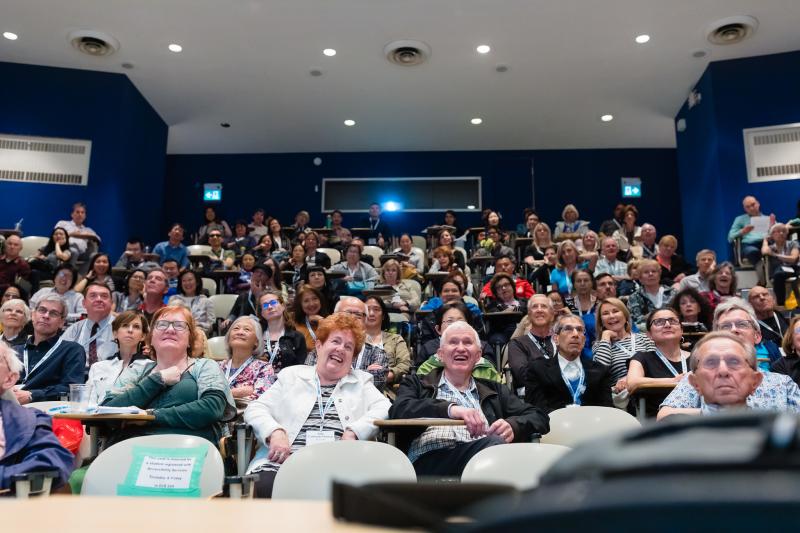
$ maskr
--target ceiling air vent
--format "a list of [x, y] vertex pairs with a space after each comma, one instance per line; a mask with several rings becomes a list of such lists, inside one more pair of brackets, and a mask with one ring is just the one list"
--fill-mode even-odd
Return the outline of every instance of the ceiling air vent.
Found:
[[92, 141], [21, 136], [0, 134], [0, 181], [14, 181], [69, 185], [87, 185]]
[[101, 57], [111, 55], [119, 49], [119, 42], [109, 35], [92, 30], [77, 30], [69, 34], [68, 38], [73, 47], [84, 54], [96, 57]]
[[756, 30], [758, 26], [758, 22], [755, 18], [748, 16], [737, 16], [720, 20], [710, 25], [707, 29], [706, 35], [709, 42], [719, 45], [727, 45], [739, 43], [752, 35]]
[[746, 129], [743, 132], [749, 182], [755, 182], [774, 181], [790, 179], [800, 179], [800, 124], [784, 125]]
[[391, 42], [384, 47], [384, 55], [391, 63], [402, 66], [415, 66], [424, 63], [430, 56], [431, 52], [430, 48], [427, 44], [420, 41], [404, 40]]

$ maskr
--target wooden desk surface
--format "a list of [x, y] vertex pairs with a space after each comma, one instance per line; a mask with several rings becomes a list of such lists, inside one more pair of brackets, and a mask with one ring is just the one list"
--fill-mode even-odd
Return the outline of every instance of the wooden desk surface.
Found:
[[146, 414], [98, 414], [76, 413], [58, 413], [53, 414], [53, 418], [77, 420], [84, 422], [105, 421], [151, 421], [155, 420], [155, 416]]
[[267, 523], [270, 530], [284, 532], [301, 531], [310, 533], [392, 531], [388, 529], [336, 521], [332, 514], [330, 502], [263, 500], [142, 498], [107, 497], [52, 496], [48, 498], [20, 500], [8, 499], [0, 500], [0, 511], [3, 517], [3, 530], [21, 532], [30, 530], [33, 522], [36, 531], [56, 531], [60, 533], [82, 533], [105, 530], [124, 533], [191, 531], [195, 533], [218, 533], [228, 531], [262, 531]]
[[638, 386], [636, 390], [649, 389], [653, 389], [670, 390], [674, 389], [677, 385], [677, 383], [667, 383], [661, 384], [650, 383], [646, 384], [642, 384]]
[[443, 426], [460, 426], [465, 425], [464, 421], [459, 419], [435, 418], [419, 418], [415, 419], [404, 419], [382, 420], [376, 420], [373, 422], [375, 426], [382, 428], [418, 427]]

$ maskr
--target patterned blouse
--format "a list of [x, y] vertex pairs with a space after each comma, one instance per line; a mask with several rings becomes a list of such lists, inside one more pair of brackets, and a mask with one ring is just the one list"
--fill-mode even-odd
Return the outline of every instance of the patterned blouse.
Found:
[[231, 368], [231, 359], [219, 362], [223, 374], [228, 382], [231, 389], [242, 386], [252, 386], [254, 390], [253, 394], [243, 399], [248, 400], [254, 400], [261, 396], [276, 380], [276, 375], [272, 366], [267, 362], [262, 360], [252, 359], [237, 375], [236, 370]]

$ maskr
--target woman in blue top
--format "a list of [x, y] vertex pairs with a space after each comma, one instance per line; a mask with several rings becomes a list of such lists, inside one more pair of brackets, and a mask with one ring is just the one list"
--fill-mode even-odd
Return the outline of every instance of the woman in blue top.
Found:
[[576, 269], [588, 267], [588, 262], [577, 264], [578, 256], [578, 250], [572, 241], [568, 240], [560, 243], [557, 254], [557, 266], [550, 274], [550, 282], [554, 289], [558, 290], [562, 294], [570, 294], [573, 288], [571, 278], [572, 274]]

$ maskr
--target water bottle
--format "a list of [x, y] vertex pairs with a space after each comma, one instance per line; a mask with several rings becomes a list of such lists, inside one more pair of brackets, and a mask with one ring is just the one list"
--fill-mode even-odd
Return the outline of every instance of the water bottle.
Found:
[[24, 219], [25, 218], [22, 218], [15, 224], [14, 229], [16, 231], [21, 233], [22, 223]]
[[331, 229], [332, 227], [332, 216], [331, 214], [327, 214], [326, 219], [326, 228]]

